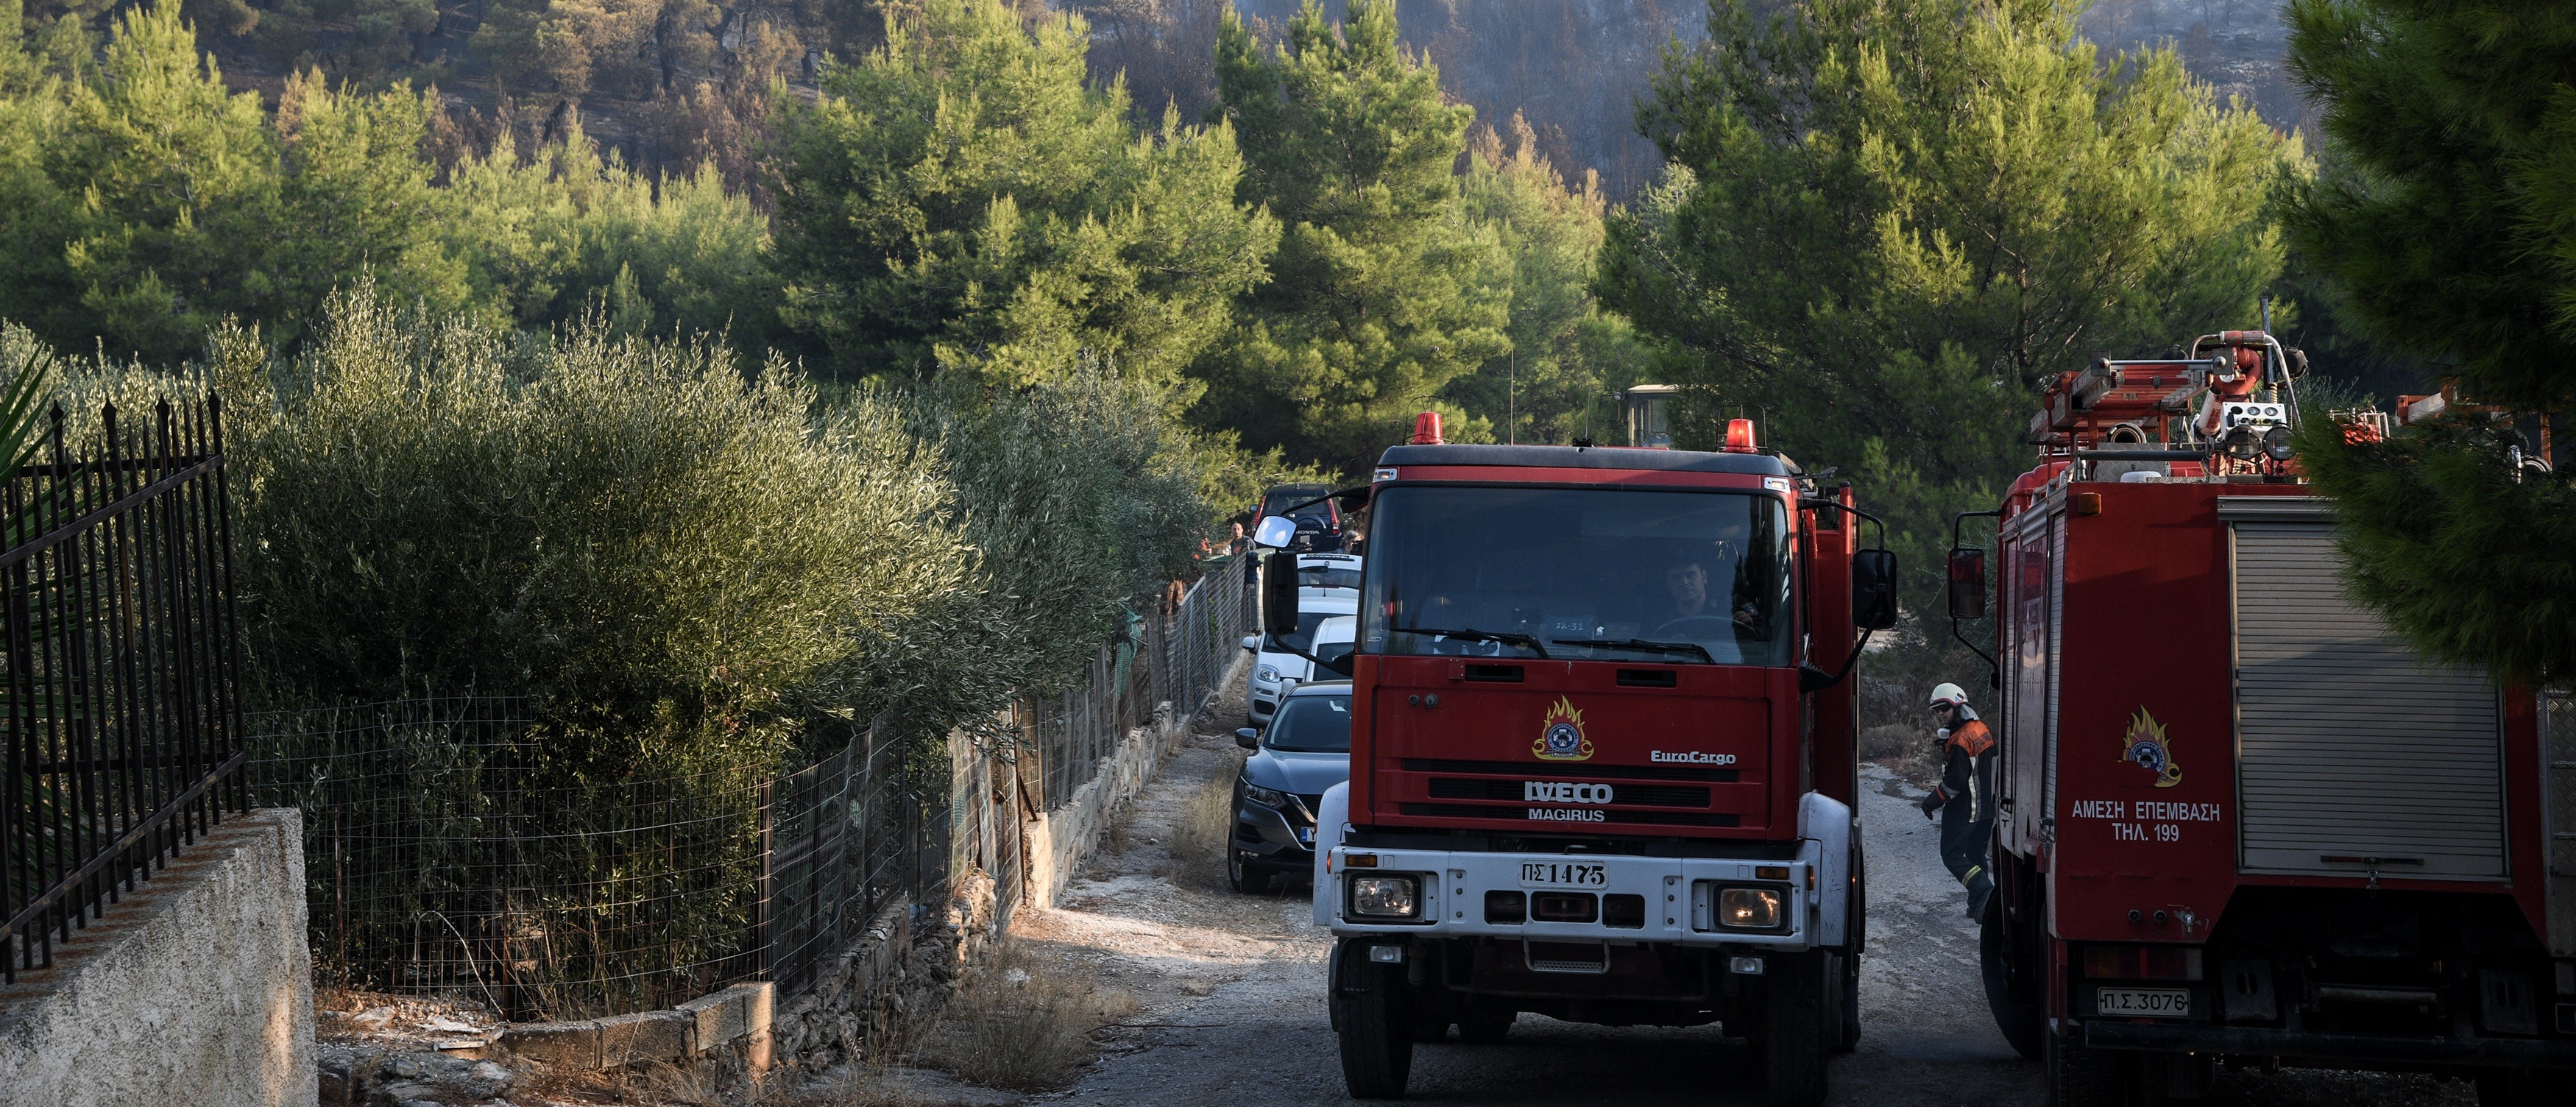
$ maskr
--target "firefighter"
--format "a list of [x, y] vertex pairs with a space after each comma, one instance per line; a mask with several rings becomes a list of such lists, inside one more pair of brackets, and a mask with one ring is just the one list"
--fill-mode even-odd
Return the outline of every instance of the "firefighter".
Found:
[[1995, 739], [1976, 714], [1959, 685], [1944, 682], [1931, 691], [1930, 706], [1937, 723], [1936, 739], [1944, 764], [1942, 780], [1920, 803], [1928, 819], [1939, 811], [1942, 822], [1940, 845], [1943, 863], [1968, 891], [1967, 917], [1980, 918], [1994, 885], [1987, 868], [1991, 837], [1996, 815], [1994, 788]]

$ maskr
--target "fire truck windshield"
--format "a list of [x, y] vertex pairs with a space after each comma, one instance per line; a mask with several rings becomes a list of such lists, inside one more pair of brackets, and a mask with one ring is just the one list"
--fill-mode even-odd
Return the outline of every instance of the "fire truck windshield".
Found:
[[1785, 665], [1789, 659], [1789, 554], [1786, 506], [1775, 496], [1726, 491], [1422, 486], [1389, 487], [1373, 502], [1371, 550], [1364, 589], [1362, 653], [1652, 660], [1667, 663]]

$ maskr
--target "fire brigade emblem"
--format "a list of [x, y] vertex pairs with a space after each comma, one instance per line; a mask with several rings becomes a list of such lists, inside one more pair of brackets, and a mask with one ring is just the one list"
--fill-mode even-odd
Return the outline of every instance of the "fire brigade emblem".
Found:
[[2124, 735], [2122, 760], [2149, 772], [2155, 788], [2168, 788], [2177, 785], [2182, 778], [2182, 770], [2174, 763], [2165, 725], [2158, 722], [2142, 706], [2130, 720]]
[[1543, 718], [1541, 736], [1533, 743], [1532, 752], [1539, 759], [1557, 761], [1582, 761], [1594, 756], [1594, 745], [1584, 736], [1582, 712], [1572, 707], [1569, 697], [1560, 697]]

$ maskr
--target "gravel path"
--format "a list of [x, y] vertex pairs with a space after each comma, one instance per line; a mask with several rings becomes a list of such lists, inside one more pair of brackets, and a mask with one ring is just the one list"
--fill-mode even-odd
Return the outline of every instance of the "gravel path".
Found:
[[[1174, 861], [1175, 817], [1204, 782], [1232, 774], [1240, 757], [1223, 725], [1240, 715], [1239, 705], [1222, 705], [1135, 805], [1120, 850], [1103, 850], [1054, 910], [1022, 908], [1014, 932], [1136, 996], [1142, 1013], [1105, 1033], [1107, 1053], [1076, 1087], [1040, 1098], [1080, 1104], [1252, 1107], [1347, 1103], [1321, 984], [1330, 935], [1312, 924], [1303, 888], [1259, 897], [1229, 893], [1215, 864]], [[1938, 864], [1934, 829], [1911, 804], [1920, 793], [1873, 766], [1867, 768], [1862, 806], [1872, 913], [1863, 995], [1864, 1036], [1859, 1051], [1831, 1063], [1832, 1101], [1843, 1104], [2038, 1104], [2043, 1096], [2038, 1066], [2017, 1059], [1991, 1025], [1978, 983], [1976, 929], [1963, 917], [1964, 895]], [[1759, 1103], [1759, 1057], [1708, 1029], [1600, 1028], [1523, 1015], [1506, 1046], [1418, 1045], [1408, 1099], [1419, 1102], [1530, 1105]], [[2466, 1087], [2417, 1078], [2294, 1072], [2226, 1075], [2210, 1107], [2471, 1104]]]

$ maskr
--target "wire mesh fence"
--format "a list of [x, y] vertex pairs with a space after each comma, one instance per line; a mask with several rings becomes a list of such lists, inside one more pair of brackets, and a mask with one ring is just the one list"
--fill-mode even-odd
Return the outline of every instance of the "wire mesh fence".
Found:
[[924, 769], [882, 716], [855, 743], [787, 773], [765, 758], [713, 749], [647, 776], [598, 777], [568, 755], [527, 703], [502, 697], [425, 698], [254, 716], [247, 776], [252, 802], [303, 810], [311, 939], [317, 977], [329, 986], [477, 1000], [513, 1019], [568, 1019], [664, 1007], [744, 979], [775, 979], [783, 996], [801, 993], [879, 908], [901, 894], [920, 904], [941, 904], [955, 875], [974, 867], [992, 873], [1006, 913], [1025, 873], [1021, 821], [1037, 801], [1024, 786], [1060, 798], [1080, 786], [1161, 701], [1194, 708], [1224, 672], [1250, 609], [1244, 573], [1229, 566], [1099, 655], [1083, 684], [1046, 702], [1063, 706], [1031, 724], [1043, 741], [1015, 752], [1041, 758], [1042, 773], [1024, 776], [999, 751], [954, 738], [946, 764]]
[[219, 400], [178, 408], [163, 400], [145, 418], [122, 420], [113, 404], [102, 409], [98, 437], [76, 452], [65, 444], [65, 412], [57, 405], [46, 424], [42, 463], [20, 466], [0, 490], [0, 666], [0, 730], [8, 789], [0, 798], [0, 980], [15, 982], [19, 971], [51, 964], [54, 942], [69, 939], [226, 814], [243, 810], [244, 793], [232, 773], [241, 763], [239, 660]]
[[1177, 603], [1163, 605], [1124, 640], [1105, 646], [1094, 658], [1084, 681], [1059, 695], [1022, 697], [1014, 703], [1012, 725], [1018, 732], [1022, 755], [1036, 758], [1037, 766], [1022, 770], [1038, 787], [1037, 802], [1047, 811], [1059, 807], [1096, 774], [1100, 761], [1115, 752], [1124, 734], [1149, 722], [1159, 703], [1185, 713], [1193, 710], [1211, 693], [1239, 651], [1239, 638], [1250, 631], [1258, 609], [1254, 600], [1255, 558], [1237, 557], [1222, 563], [1194, 584]]
[[254, 717], [255, 749], [248, 771], [255, 803], [301, 808], [305, 819], [309, 911], [317, 975], [337, 986], [419, 994], [453, 993], [483, 1001], [515, 1018], [558, 1018], [662, 1006], [757, 973], [763, 800], [771, 783], [765, 759], [714, 755], [641, 778], [593, 780], [531, 728], [535, 720], [520, 701], [494, 698], [426, 698]]

